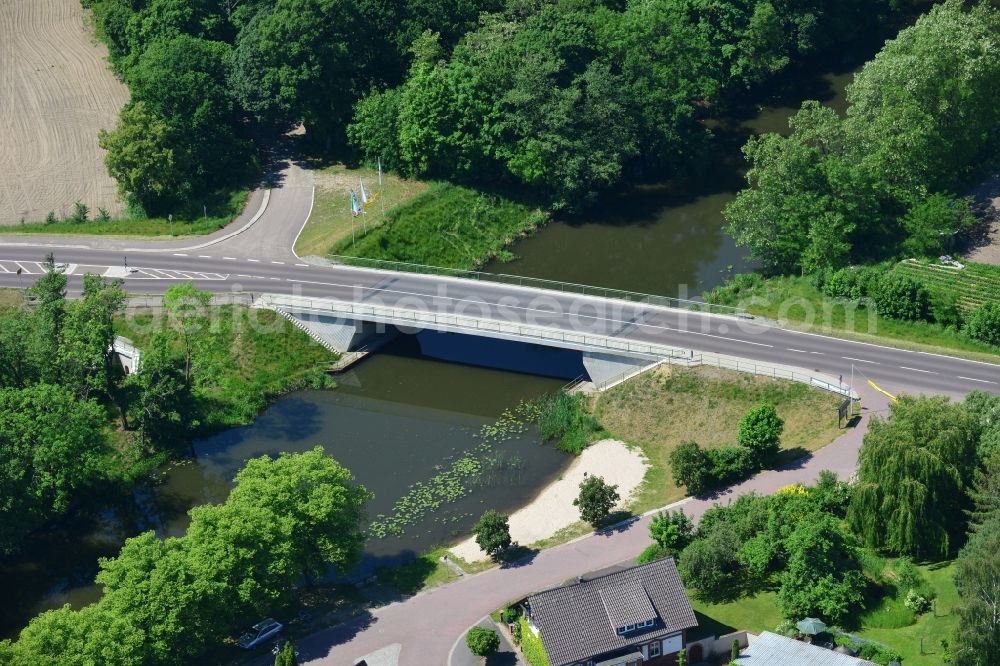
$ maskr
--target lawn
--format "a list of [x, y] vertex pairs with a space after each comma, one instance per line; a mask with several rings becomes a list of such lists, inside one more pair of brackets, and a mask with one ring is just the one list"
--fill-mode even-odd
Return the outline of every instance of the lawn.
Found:
[[0, 227], [0, 234], [56, 234], [137, 237], [166, 237], [170, 238], [205, 235], [224, 227], [241, 214], [249, 196], [249, 190], [241, 189], [225, 196], [217, 205], [209, 207], [208, 216], [196, 216], [189, 219], [155, 217], [151, 218], [118, 218], [105, 221], [90, 219], [84, 222], [76, 222], [69, 220], [62, 220], [51, 223], [40, 222]]
[[[895, 628], [877, 628], [865, 626], [866, 618], [877, 623], [886, 618], [880, 613], [863, 613], [859, 616], [862, 623], [861, 629], [851, 632], [861, 637], [882, 643], [900, 652], [904, 657], [903, 666], [938, 666], [943, 663], [940, 638], [951, 639], [957, 626], [958, 618], [954, 611], [959, 601], [953, 579], [954, 565], [950, 562], [918, 566], [919, 570], [935, 590], [937, 597], [932, 610], [918, 617], [915, 623]], [[755, 633], [765, 630], [773, 631], [783, 620], [778, 609], [775, 592], [765, 591], [752, 596], [725, 603], [706, 603], [690, 597], [700, 626], [692, 632], [692, 638], [721, 635], [732, 631], [745, 629]]]
[[829, 298], [813, 285], [810, 277], [774, 277], [766, 280], [749, 292], [740, 293], [735, 302], [724, 300], [725, 304], [742, 306], [753, 314], [769, 319], [782, 321], [787, 327], [838, 337], [917, 351], [944, 353], [971, 359], [996, 363], [1000, 357], [996, 349], [968, 338], [958, 332], [939, 325], [923, 322], [910, 322], [880, 317], [872, 311], [843, 300]]
[[611, 436], [640, 447], [651, 464], [632, 509], [638, 512], [660, 507], [684, 497], [684, 490], [676, 487], [672, 480], [669, 456], [678, 443], [692, 439], [706, 448], [735, 443], [740, 419], [751, 409], [763, 402], [773, 403], [786, 423], [781, 445], [789, 458], [822, 448], [845, 431], [838, 428], [838, 397], [802, 384], [757, 377], [732, 371], [709, 368], [684, 369], [671, 366], [662, 366], [598, 395], [593, 413]]
[[951, 639], [958, 623], [958, 618], [954, 610], [959, 605], [959, 598], [954, 582], [954, 565], [950, 562], [936, 564], [924, 565], [917, 567], [934, 589], [937, 595], [932, 611], [921, 615], [914, 624], [897, 628], [867, 628], [863, 626], [861, 631], [857, 632], [861, 637], [881, 642], [899, 651], [904, 657], [903, 666], [936, 666], [943, 663], [940, 638]]
[[459, 269], [479, 268], [493, 258], [509, 259], [513, 257], [506, 248], [516, 240], [532, 232], [546, 221], [547, 217], [541, 210], [501, 197], [446, 183], [434, 183], [425, 191], [387, 212], [383, 223], [354, 240], [347, 235], [331, 248], [330, 254], [420, 264]]
[[373, 203], [362, 218], [354, 218], [351, 211], [350, 190], [359, 191], [359, 181], [364, 180], [366, 191], [372, 194], [378, 190], [378, 175], [376, 170], [362, 167], [351, 169], [343, 165], [334, 165], [316, 171], [316, 187], [312, 213], [296, 243], [295, 250], [301, 256], [325, 256], [333, 246], [346, 239], [351, 239], [352, 227], [361, 235], [366, 227], [370, 230], [381, 223], [384, 218], [383, 211], [389, 213], [397, 207], [424, 192], [429, 187], [426, 182], [403, 179], [391, 174], [384, 173], [381, 199]]
[[699, 626], [690, 632], [689, 639], [696, 640], [709, 636], [715, 637], [740, 630], [746, 630], [758, 634], [763, 631], [773, 631], [783, 620], [777, 606], [775, 592], [760, 592], [754, 596], [723, 603], [710, 603], [697, 600], [689, 593], [691, 601]]
[[375, 574], [378, 582], [397, 591], [401, 596], [410, 596], [417, 593], [426, 588], [431, 588], [451, 582], [457, 579], [458, 575], [450, 568], [440, 561], [441, 557], [448, 554], [447, 549], [443, 547], [427, 552], [402, 565], [376, 569]]
[[4, 306], [15, 307], [22, 305], [23, 297], [22, 290], [10, 288], [0, 288], [0, 307]]

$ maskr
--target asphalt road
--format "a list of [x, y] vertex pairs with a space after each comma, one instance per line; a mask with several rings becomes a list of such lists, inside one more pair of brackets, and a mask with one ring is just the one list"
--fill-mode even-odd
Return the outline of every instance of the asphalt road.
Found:
[[505, 321], [620, 337], [730, 355], [763, 362], [793, 365], [848, 379], [854, 366], [856, 379], [870, 378], [890, 392], [937, 393], [960, 396], [976, 388], [1000, 393], [1000, 366], [922, 352], [916, 352], [795, 331], [750, 321], [504, 284], [408, 273], [398, 273], [343, 266], [316, 266], [290, 256], [284, 260], [240, 255], [225, 244], [200, 250], [132, 253], [104, 249], [0, 246], [0, 286], [26, 286], [41, 274], [39, 262], [49, 250], [55, 253], [57, 261], [69, 264], [72, 289], [78, 289], [84, 272], [123, 276], [125, 264], [136, 271], [125, 276], [126, 289], [133, 294], [159, 294], [179, 281], [191, 279], [201, 288], [217, 293], [244, 291], [330, 298], [448, 314], [473, 315]]

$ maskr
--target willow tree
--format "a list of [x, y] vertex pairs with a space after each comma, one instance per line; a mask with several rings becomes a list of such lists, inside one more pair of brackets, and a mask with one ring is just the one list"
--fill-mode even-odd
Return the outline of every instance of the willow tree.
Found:
[[889, 420], [873, 419], [859, 454], [858, 482], [853, 494], [847, 517], [852, 528], [870, 546], [894, 553], [922, 557], [947, 556], [954, 537], [962, 534], [965, 523], [964, 510], [968, 502], [966, 493], [976, 461], [977, 423], [962, 404], [951, 404], [946, 397], [903, 397], [891, 407]]

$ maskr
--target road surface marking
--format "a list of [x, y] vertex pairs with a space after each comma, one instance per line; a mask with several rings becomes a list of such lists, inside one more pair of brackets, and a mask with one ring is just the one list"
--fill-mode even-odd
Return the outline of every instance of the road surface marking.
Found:
[[787, 348], [788, 351], [799, 353], [808, 353], [807, 351], [803, 350], [795, 349], [791, 348]]
[[247, 261], [250, 262], [258, 263], [261, 261], [257, 259], [248, 258]]
[[929, 374], [939, 374], [936, 372], [914, 368], [905, 366], [898, 366], [902, 369], [912, 371]]
[[278, 264], [282, 265], [286, 262], [280, 261], [271, 261], [272, 264]]
[[229, 260], [233, 261], [238, 260], [234, 257], [225, 257], [225, 256], [221, 258], [224, 260]]
[[997, 382], [993, 381], [974, 378], [961, 376], [958, 376], [959, 379], [990, 384], [997, 384]]
[[879, 364], [881, 363], [868, 360], [850, 357], [840, 357], [846, 360], [849, 360], [857, 362], [862, 362], [877, 365], [881, 365]]
[[188, 257], [188, 254], [180, 253], [173, 253], [173, 256], [186, 257]]
[[211, 259], [212, 257], [208, 255], [198, 255], [199, 258], [204, 258]]
[[823, 355], [825, 354], [821, 352], [811, 351], [809, 353], [817, 355]]
[[295, 264], [295, 266], [300, 267], [309, 267], [309, 265], [307, 264]]

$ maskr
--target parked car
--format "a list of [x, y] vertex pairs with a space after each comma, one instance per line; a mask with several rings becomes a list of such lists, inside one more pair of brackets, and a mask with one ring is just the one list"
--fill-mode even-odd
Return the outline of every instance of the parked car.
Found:
[[245, 649], [251, 649], [257, 646], [278, 634], [284, 628], [282, 624], [272, 618], [267, 618], [254, 625], [239, 638], [238, 645]]

